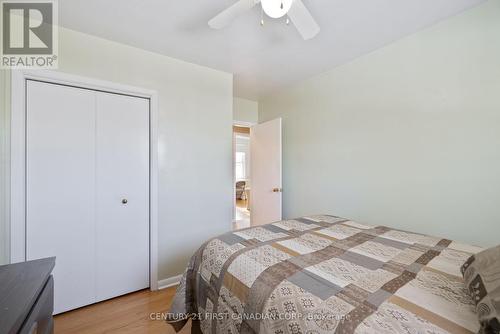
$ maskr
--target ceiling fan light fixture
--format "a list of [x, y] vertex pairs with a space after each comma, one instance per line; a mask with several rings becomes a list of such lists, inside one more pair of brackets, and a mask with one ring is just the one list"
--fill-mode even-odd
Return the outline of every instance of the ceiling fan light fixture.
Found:
[[280, 18], [286, 15], [292, 6], [293, 0], [261, 0], [262, 9], [266, 14], [267, 15], [272, 18]]
[[261, 3], [261, 25], [264, 25], [264, 12], [268, 16], [277, 19], [286, 16], [285, 22], [288, 24], [292, 23], [303, 38], [304, 40], [308, 40], [316, 36], [320, 31], [320, 27], [314, 19], [309, 11], [301, 0], [235, 0], [235, 3], [211, 19], [207, 24], [214, 29], [221, 29], [227, 26], [237, 17], [250, 10]]

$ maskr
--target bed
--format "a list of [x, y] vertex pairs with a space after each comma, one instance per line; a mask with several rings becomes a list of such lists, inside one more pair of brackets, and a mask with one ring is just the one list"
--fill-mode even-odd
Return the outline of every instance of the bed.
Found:
[[191, 317], [193, 332], [214, 333], [262, 333], [285, 334], [348, 333], [477, 333], [480, 328], [472, 299], [465, 288], [460, 268], [469, 257], [483, 249], [445, 239], [378, 226], [369, 226], [338, 217], [327, 215], [316, 215], [231, 232], [207, 241], [193, 256], [184, 274], [170, 310], [167, 314], [167, 321], [179, 331]]

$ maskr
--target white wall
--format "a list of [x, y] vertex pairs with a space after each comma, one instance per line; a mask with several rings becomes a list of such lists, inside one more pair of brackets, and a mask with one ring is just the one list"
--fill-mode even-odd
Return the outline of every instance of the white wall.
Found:
[[287, 90], [259, 101], [259, 121], [283, 117], [284, 147], [284, 215], [290, 217], [318, 213], [330, 213], [372, 224], [379, 224], [447, 237], [480, 245], [498, 244], [500, 232], [500, 0], [491, 0], [482, 5], [430, 28], [293, 87]]
[[190, 257], [206, 239], [231, 229], [233, 184], [232, 179], [232, 75], [102, 39], [65, 29], [59, 29], [60, 42], [59, 70], [68, 73], [156, 90], [159, 96], [159, 278], [163, 279], [182, 273]]
[[233, 117], [234, 121], [239, 122], [254, 124], [258, 123], [258, 102], [241, 98], [234, 97], [233, 104]]

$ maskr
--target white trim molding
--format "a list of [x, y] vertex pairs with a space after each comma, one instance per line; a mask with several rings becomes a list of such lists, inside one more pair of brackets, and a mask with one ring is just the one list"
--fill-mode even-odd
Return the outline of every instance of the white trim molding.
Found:
[[26, 152], [26, 121], [25, 116], [26, 84], [27, 80], [34, 80], [120, 94], [146, 98], [150, 100], [150, 290], [158, 290], [158, 95], [156, 91], [89, 78], [82, 77], [51, 70], [12, 70], [11, 75], [11, 175], [11, 198], [10, 205], [11, 213], [10, 236], [10, 263], [26, 261], [26, 233], [25, 229], [26, 221], [26, 186], [25, 182], [26, 170], [25, 158]]
[[233, 125], [235, 126], [246, 127], [250, 128], [254, 125], [259, 124], [257, 123], [256, 123], [244, 121], [233, 120]]
[[176, 275], [178, 276], [169, 277], [169, 278], [158, 281], [158, 289], [163, 289], [167, 288], [180, 284], [181, 278], [182, 280], [182, 275]]

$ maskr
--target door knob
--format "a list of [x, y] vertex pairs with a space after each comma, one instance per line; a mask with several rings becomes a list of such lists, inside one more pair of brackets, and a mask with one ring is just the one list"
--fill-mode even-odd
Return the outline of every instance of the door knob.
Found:
[[273, 190], [272, 191], [276, 193], [281, 192], [282, 192], [282, 189], [280, 188], [273, 188]]
[[123, 198], [121, 202], [123, 203], [121, 204], [127, 204], [128, 202], [128, 200], [124, 198], [124, 200]]

